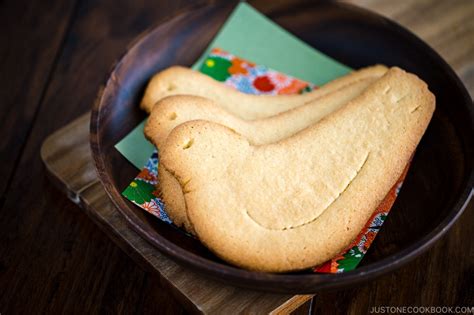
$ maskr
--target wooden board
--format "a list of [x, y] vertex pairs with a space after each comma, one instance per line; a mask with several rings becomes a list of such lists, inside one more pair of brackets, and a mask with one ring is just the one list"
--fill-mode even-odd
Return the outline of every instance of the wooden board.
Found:
[[45, 140], [41, 149], [41, 157], [54, 183], [75, 203], [85, 210], [91, 219], [104, 231], [130, 256], [145, 268], [155, 271], [160, 275], [162, 282], [189, 311], [207, 314], [246, 313], [269, 313], [273, 314], [288, 313], [296, 309], [312, 298], [312, 295], [294, 295], [273, 294], [236, 288], [219, 282], [213, 281], [186, 269], [167, 258], [136, 234], [127, 224], [125, 220], [112, 204], [96, 175], [89, 147], [89, 125], [90, 115], [86, 114], [54, 133]]

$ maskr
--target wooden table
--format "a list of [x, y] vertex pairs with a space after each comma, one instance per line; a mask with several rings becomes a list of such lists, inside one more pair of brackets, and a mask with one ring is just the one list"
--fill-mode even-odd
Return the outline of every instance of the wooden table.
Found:
[[[0, 15], [2, 23], [1, 69], [0, 154], [2, 164], [0, 168], [0, 314], [33, 313], [184, 313], [184, 309], [161, 285], [158, 277], [141, 269], [97, 228], [93, 222], [48, 181], [39, 154], [40, 145], [48, 135], [89, 109], [110, 67], [135, 37], [144, 30], [182, 11], [211, 1], [77, 1], [46, 1], [6, 0], [0, 2]], [[373, 306], [474, 305], [474, 243], [471, 238], [474, 225], [474, 204], [472, 200], [465, 213], [448, 234], [428, 252], [398, 271], [355, 289], [319, 294], [313, 304], [313, 313], [330, 314], [348, 313], [355, 314], [368, 313]], [[435, 48], [455, 69], [474, 96], [474, 2], [470, 0], [446, 1], [420, 0], [362, 0], [351, 1], [393, 18], [413, 31]], [[266, 14], [283, 10], [290, 5], [304, 5], [304, 1], [278, 1], [270, 5], [268, 1], [258, 0], [250, 3]], [[296, 313], [306, 313], [307, 305]]]

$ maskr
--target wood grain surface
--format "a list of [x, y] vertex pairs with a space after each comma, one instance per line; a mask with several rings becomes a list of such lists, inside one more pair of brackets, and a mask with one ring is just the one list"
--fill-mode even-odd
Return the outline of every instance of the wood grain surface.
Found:
[[242, 289], [211, 280], [201, 274], [179, 265], [171, 259], [166, 257], [134, 231], [115, 207], [107, 195], [102, 184], [98, 179], [90, 150], [89, 135], [90, 114], [85, 114], [52, 134], [44, 142], [41, 148], [41, 157], [53, 182], [60, 189], [75, 203], [82, 208], [93, 221], [120, 247], [142, 267], [158, 275], [163, 286], [188, 310], [193, 313], [213, 314], [244, 313], [262, 313], [283, 314], [302, 307], [304, 303], [311, 299], [313, 295], [273, 294], [260, 291]]
[[[47, 179], [39, 154], [41, 143], [52, 132], [89, 110], [97, 92], [113, 62], [119, 58], [133, 38], [146, 29], [190, 7], [202, 5], [207, 1], [121, 1], [103, 0], [31, 2], [24, 0], [2, 0], [0, 4], [3, 41], [0, 50], [2, 98], [0, 116], [1, 145], [0, 226], [0, 314], [63, 313], [144, 313], [179, 314], [185, 311], [161, 284], [158, 277], [142, 269], [119, 248], [73, 203]], [[474, 249], [472, 238], [474, 223], [474, 202], [471, 202], [462, 217], [447, 235], [428, 252], [398, 271], [355, 289], [321, 294], [315, 301], [313, 312], [319, 314], [367, 314], [372, 306], [427, 305], [474, 305]], [[359, 0], [354, 2], [394, 19], [425, 40], [451, 64], [474, 96], [474, 2], [470, 0], [443, 1], [429, 0]], [[251, 2], [255, 7], [269, 15], [306, 1], [281, 0], [270, 3], [264, 0]]]

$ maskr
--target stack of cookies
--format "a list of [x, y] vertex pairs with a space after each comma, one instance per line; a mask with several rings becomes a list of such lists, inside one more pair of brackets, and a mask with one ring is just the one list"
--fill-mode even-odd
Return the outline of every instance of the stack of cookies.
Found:
[[354, 239], [402, 173], [428, 125], [435, 107], [435, 98], [421, 79], [400, 69], [377, 65], [356, 71], [305, 94], [278, 96], [248, 95], [234, 90], [211, 78], [187, 68], [171, 67], [155, 75], [149, 83], [140, 106], [150, 114], [145, 129], [145, 135], [159, 150], [159, 188], [168, 213], [174, 223], [195, 235], [214, 253], [230, 263], [250, 270], [280, 272], [299, 270], [318, 265], [334, 257]]

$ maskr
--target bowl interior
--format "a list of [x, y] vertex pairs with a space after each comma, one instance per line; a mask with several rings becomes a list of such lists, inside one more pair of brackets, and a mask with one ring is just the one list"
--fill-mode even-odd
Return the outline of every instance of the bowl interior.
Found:
[[217, 278], [225, 279], [239, 285], [289, 292], [313, 292], [320, 288], [348, 285], [387, 271], [417, 254], [458, 217], [472, 185], [473, 143], [473, 122], [472, 101], [457, 77], [441, 58], [426, 45], [410, 33], [386, 19], [369, 12], [346, 5], [334, 3], [314, 4], [274, 12], [270, 18], [310, 45], [330, 56], [354, 68], [380, 63], [401, 67], [416, 74], [428, 83], [430, 90], [436, 95], [437, 105], [432, 121], [416, 152], [406, 180], [387, 220], [358, 269], [349, 273], [337, 275], [321, 275], [304, 272], [282, 275], [273, 275], [248, 272], [230, 266], [218, 259], [199, 243], [172, 226], [163, 223], [127, 201], [120, 193], [137, 174], [137, 170], [114, 149], [114, 145], [146, 117], [138, 105], [148, 79], [157, 71], [176, 64], [189, 66], [200, 56], [233, 9], [233, 5], [212, 6], [188, 12], [166, 22], [139, 39], [118, 63], [94, 109], [91, 125], [91, 143], [99, 174], [107, 191], [119, 209], [138, 232], [162, 251], [181, 262]]

